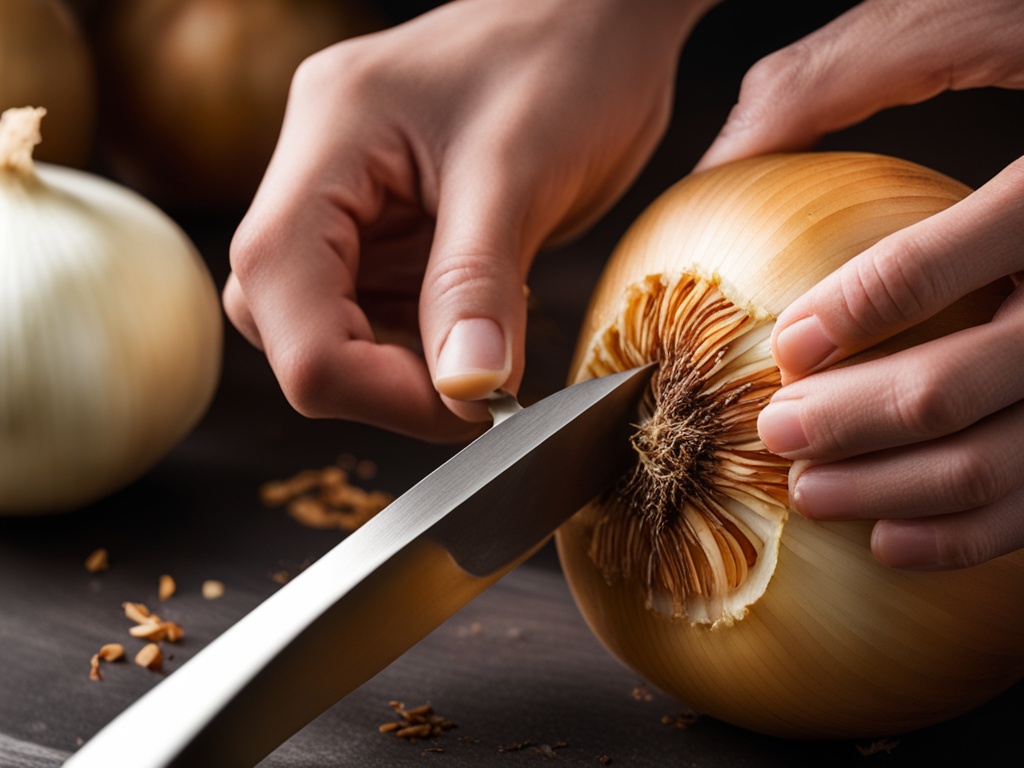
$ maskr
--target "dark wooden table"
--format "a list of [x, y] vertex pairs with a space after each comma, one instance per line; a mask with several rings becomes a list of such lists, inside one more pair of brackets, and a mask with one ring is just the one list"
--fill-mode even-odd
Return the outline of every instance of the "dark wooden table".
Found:
[[[157, 468], [117, 495], [70, 515], [32, 519], [0, 519], [0, 767], [31, 768], [60, 765], [78, 745], [276, 589], [276, 571], [296, 573], [339, 541], [341, 532], [309, 529], [258, 499], [260, 483], [330, 463], [342, 452], [375, 462], [379, 472], [368, 485], [399, 494], [448, 457], [454, 449], [428, 445], [355, 424], [305, 420], [287, 406], [261, 355], [228, 328], [222, 384], [207, 418]], [[909, 766], [1004, 764], [1024, 708], [1024, 689], [1018, 687], [968, 716], [888, 742], [795, 743], [769, 739], [703, 717], [682, 729], [662, 721], [685, 713], [685, 707], [652, 689], [610, 657], [589, 632], [574, 606], [550, 546], [470, 604], [407, 654], [295, 736], [262, 764], [268, 766], [524, 765], [553, 760], [555, 765], [715, 766], [864, 765]], [[675, 119], [666, 141], [630, 194], [582, 240], [539, 259], [530, 281], [536, 305], [531, 322], [525, 400], [561, 387], [581, 313], [603, 261], [626, 226], [653, 197], [687, 171], [725, 117], [744, 69], [764, 53], [804, 33], [829, 15], [809, 18], [794, 8], [760, 9], [757, 2], [733, 2], [715, 10], [699, 28], [683, 58]], [[988, 91], [950, 95], [920, 107], [898, 109], [827, 140], [826, 147], [887, 152], [931, 165], [977, 186], [1020, 153], [1024, 111], [1020, 95]], [[184, 627], [186, 635], [158, 674], [128, 663], [103, 665], [103, 681], [89, 680], [89, 659], [104, 642], [123, 642], [131, 654], [141, 644], [128, 636], [123, 601], [143, 601]], [[414, 744], [377, 732], [377, 725], [391, 719], [390, 700], [429, 704], [459, 726], [437, 739]], [[227, 272], [226, 255], [234, 218], [181, 218], [221, 284]], [[93, 575], [82, 564], [96, 546], [110, 550], [110, 570]], [[179, 592], [162, 604], [156, 596], [158, 577], [165, 572], [176, 577]], [[218, 578], [227, 588], [221, 600], [203, 600], [200, 584]]]

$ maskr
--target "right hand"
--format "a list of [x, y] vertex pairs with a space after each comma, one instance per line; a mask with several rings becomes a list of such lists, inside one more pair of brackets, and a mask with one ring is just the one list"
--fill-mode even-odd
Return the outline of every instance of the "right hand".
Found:
[[[789, 484], [793, 509], [814, 520], [876, 520], [871, 547], [880, 563], [908, 569], [948, 569], [972, 566], [1024, 547], [1024, 457], [1020, 437], [1024, 422], [1024, 271], [1024, 158], [1019, 159], [962, 201], [867, 248], [792, 303], [778, 316], [773, 335], [773, 352], [785, 383], [759, 417], [759, 432], [767, 448], [793, 460]], [[933, 0], [866, 0], [813, 34], [761, 60], [747, 73], [731, 117], [700, 163], [702, 168], [761, 153], [806, 149], [825, 134], [856, 123], [887, 108], [922, 102], [944, 91], [980, 87], [1024, 89], [1024, 5], [1018, 0], [976, 0], [970, 4]], [[872, 361], [832, 369], [834, 364], [936, 314], [969, 292], [1009, 276], [1018, 284], [990, 322]]]
[[[456, 1], [390, 30], [337, 44], [309, 58], [296, 73], [279, 142], [258, 192], [231, 245], [232, 274], [223, 292], [227, 316], [247, 339], [265, 352], [289, 402], [307, 416], [351, 419], [434, 440], [460, 440], [479, 431], [488, 414], [476, 400], [501, 387], [515, 391], [522, 377], [526, 311], [524, 281], [537, 250], [583, 229], [617, 200], [647, 160], [668, 123], [678, 54], [687, 34], [709, 2], [602, 0]], [[422, 352], [376, 338], [374, 321], [416, 332]]]

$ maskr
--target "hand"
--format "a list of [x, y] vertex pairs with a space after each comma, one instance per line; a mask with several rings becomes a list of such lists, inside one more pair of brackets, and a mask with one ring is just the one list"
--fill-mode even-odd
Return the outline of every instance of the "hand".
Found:
[[[795, 460], [790, 475], [791, 502], [799, 513], [818, 520], [875, 519], [871, 548], [879, 562], [896, 567], [926, 569], [966, 567], [1024, 547], [1024, 288], [1014, 290], [991, 322], [878, 360], [824, 372], [817, 372], [936, 313], [975, 288], [1024, 270], [1024, 162], [1021, 158], [958, 205], [880, 241], [809, 291], [780, 314], [773, 335], [773, 350], [785, 384], [760, 415], [759, 432], [768, 449]], [[935, 0], [869, 0], [801, 41], [762, 60], [744, 78], [738, 104], [698, 168], [759, 153], [805, 149], [827, 132], [851, 125], [886, 107], [923, 101], [944, 90], [986, 86], [1024, 89], [1024, 3], [1008, 0], [958, 4]]]
[[[452, 3], [395, 28], [330, 47], [304, 62], [295, 76], [280, 139], [258, 193], [231, 246], [232, 273], [224, 291], [224, 305], [229, 318], [251, 343], [264, 350], [288, 400], [304, 415], [352, 419], [431, 439], [456, 441], [477, 432], [488, 413], [477, 400], [502, 387], [515, 391], [522, 375], [526, 311], [524, 282], [537, 249], [576, 233], [606, 210], [628, 186], [649, 156], [668, 123], [678, 51], [707, 2], [568, 0], [476, 0]], [[395, 345], [379, 334], [382, 325], [401, 326], [417, 343]]]

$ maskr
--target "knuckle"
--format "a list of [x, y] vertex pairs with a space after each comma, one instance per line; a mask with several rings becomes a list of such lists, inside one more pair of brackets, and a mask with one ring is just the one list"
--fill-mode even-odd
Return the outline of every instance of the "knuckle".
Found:
[[323, 92], [323, 84], [330, 76], [330, 71], [335, 66], [335, 62], [338, 57], [338, 48], [328, 48], [316, 52], [303, 59], [296, 68], [292, 76], [291, 87], [291, 94], [300, 94], [318, 92]]
[[790, 102], [795, 92], [801, 88], [802, 66], [808, 56], [803, 45], [797, 43], [767, 55], [756, 62], [747, 70], [741, 81], [738, 102], [730, 114], [725, 127], [729, 132], [741, 132], [755, 129], [762, 124], [771, 120], [779, 106]]
[[248, 318], [248, 308], [237, 279], [229, 279], [226, 283], [221, 293], [221, 300], [225, 313], [229, 319], [236, 327], [240, 327]]
[[971, 535], [965, 535], [954, 527], [940, 532], [935, 539], [940, 562], [948, 568], [955, 569], [967, 568], [983, 563], [995, 556], [997, 551], [992, 541], [977, 534]]
[[1009, 479], [1001, 469], [1000, 465], [984, 454], [974, 451], [965, 451], [954, 455], [947, 477], [948, 495], [963, 509], [972, 509], [996, 503], [1005, 497], [1009, 491]]
[[948, 379], [941, 370], [925, 369], [913, 370], [895, 389], [894, 407], [897, 421], [907, 434], [917, 440], [952, 434], [970, 423], [970, 405], [962, 389]]
[[939, 555], [939, 560], [945, 567], [953, 569], [960, 568], [967, 568], [984, 562], [993, 556], [987, 543], [979, 541], [971, 537], [957, 536], [959, 537], [940, 537], [936, 543]]
[[251, 223], [247, 216], [239, 225], [232, 237], [229, 249], [229, 262], [232, 270], [243, 284], [252, 273], [262, 251], [265, 237], [262, 228]]
[[352, 94], [357, 94], [362, 91], [370, 91], [381, 70], [376, 64], [376, 58], [372, 54], [374, 49], [366, 44], [362, 38], [352, 38], [319, 50], [303, 59], [296, 68], [292, 76], [289, 97], [316, 99], [316, 103], [323, 102], [325, 93], [337, 93], [341, 91]]
[[275, 349], [272, 358], [272, 366], [286, 400], [299, 413], [308, 418], [322, 418], [335, 416], [324, 393], [331, 391], [329, 385], [331, 381], [330, 370], [326, 364], [324, 358], [303, 347], [295, 346], [283, 352]]
[[496, 254], [470, 245], [470, 247], [460, 247], [449, 253], [430, 272], [427, 278], [433, 294], [443, 301], [464, 301], [467, 295], [486, 295], [482, 292], [497, 279], [496, 268], [499, 258]]
[[745, 91], [747, 95], [761, 94], [760, 98], [770, 101], [770, 95], [784, 92], [791, 93], [795, 88], [799, 88], [812, 60], [812, 51], [804, 41], [798, 41], [792, 44], [777, 50], [760, 59], [746, 72], [741, 83], [741, 97]]
[[850, 268], [843, 270], [841, 283], [844, 302], [852, 323], [861, 334], [868, 338], [877, 338], [896, 328], [903, 328], [922, 318], [941, 293], [937, 271], [921, 268], [925, 261], [921, 243], [910, 237], [895, 235], [885, 241], [884, 245], [872, 251], [870, 258], [859, 258], [850, 263]]

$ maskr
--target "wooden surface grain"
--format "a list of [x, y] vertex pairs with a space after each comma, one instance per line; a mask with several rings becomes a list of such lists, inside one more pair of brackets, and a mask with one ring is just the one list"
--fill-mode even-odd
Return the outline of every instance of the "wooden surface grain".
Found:
[[[228, 328], [223, 381], [209, 414], [191, 435], [144, 478], [111, 497], [73, 514], [29, 519], [0, 519], [0, 768], [40, 768], [60, 765], [83, 741], [276, 589], [275, 572], [296, 573], [337, 543], [342, 533], [305, 528], [282, 511], [260, 504], [259, 484], [327, 463], [346, 452], [375, 462], [380, 471], [366, 486], [399, 494], [444, 460], [454, 449], [428, 445], [354, 424], [302, 419], [287, 406], [261, 355]], [[648, 686], [604, 652], [577, 612], [549, 547], [471, 603], [388, 668], [313, 722], [264, 761], [270, 767], [445, 765], [671, 766], [699, 768], [794, 765], [869, 766], [999, 765], [1015, 738], [1024, 698], [1021, 686], [959, 720], [883, 742], [792, 743], [763, 737], [702, 717], [682, 728], [671, 725], [687, 708]], [[744, 70], [761, 55], [805, 33], [837, 10], [829, 3], [810, 18], [798, 3], [767, 6], [743, 0], [724, 3], [700, 25], [682, 59], [675, 117], [665, 142], [627, 197], [581, 240], [539, 258], [531, 277], [532, 307], [524, 400], [532, 400], [561, 386], [583, 309], [601, 266], [621, 232], [650, 200], [689, 169], [727, 114]], [[983, 91], [949, 95], [919, 107], [897, 109], [825, 141], [824, 148], [885, 152], [922, 162], [977, 186], [1019, 155], [1024, 106], [1018, 93]], [[141, 643], [130, 636], [121, 603], [140, 600], [184, 628], [186, 638], [172, 649], [163, 672], [151, 672], [126, 662], [103, 664], [103, 681], [89, 680], [89, 659], [103, 643], [122, 642], [132, 655]], [[390, 700], [430, 705], [458, 726], [438, 738], [414, 744], [376, 731], [391, 717]], [[234, 219], [182, 220], [221, 285], [227, 274], [227, 250]], [[110, 570], [92, 575], [83, 566], [87, 554], [101, 545], [110, 551]], [[179, 592], [162, 604], [157, 597], [158, 578], [166, 572], [177, 580]], [[205, 579], [219, 579], [227, 587], [223, 598], [211, 601], [199, 594]]]

